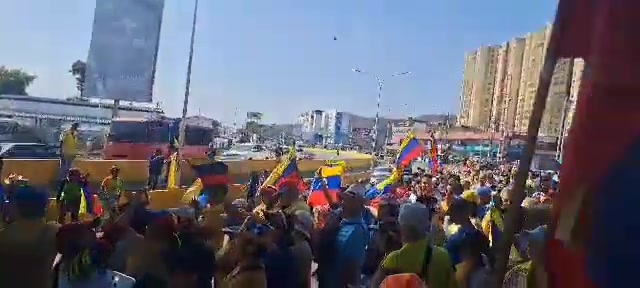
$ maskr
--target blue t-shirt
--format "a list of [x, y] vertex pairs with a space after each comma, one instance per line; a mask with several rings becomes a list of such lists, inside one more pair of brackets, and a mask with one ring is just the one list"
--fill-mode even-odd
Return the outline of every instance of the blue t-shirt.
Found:
[[[363, 207], [362, 215], [362, 219], [367, 227], [375, 224], [376, 220], [376, 218], [373, 214], [369, 208]], [[342, 211], [342, 207], [338, 207], [335, 209], [331, 212], [337, 215], [340, 215]]]
[[488, 211], [490, 210], [491, 206], [491, 204], [488, 204], [484, 205], [479, 205], [476, 211], [476, 217], [480, 219], [483, 219]]
[[342, 278], [345, 263], [356, 263], [357, 267], [362, 267], [365, 259], [365, 252], [369, 237], [368, 229], [362, 217], [356, 217], [348, 219], [341, 220], [340, 228], [337, 234], [336, 244], [337, 248], [334, 265], [328, 267], [329, 273], [323, 273], [324, 279], [319, 279], [323, 287], [339, 287], [338, 283], [342, 283], [345, 281]]
[[149, 160], [149, 173], [153, 175], [156, 175], [161, 174], [164, 164], [164, 156], [162, 155], [152, 155]]
[[462, 226], [446, 240], [445, 245], [451, 259], [452, 264], [455, 265], [462, 263], [461, 247], [467, 237], [475, 237], [475, 233], [483, 233], [471, 225]]

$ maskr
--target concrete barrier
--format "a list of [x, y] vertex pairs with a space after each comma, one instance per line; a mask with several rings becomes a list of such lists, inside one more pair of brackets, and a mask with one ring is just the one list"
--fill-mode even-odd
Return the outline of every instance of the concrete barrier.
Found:
[[[103, 178], [107, 176], [111, 167], [117, 165], [120, 169], [120, 175], [124, 181], [127, 189], [138, 190], [146, 185], [148, 177], [148, 161], [136, 160], [76, 160], [73, 165], [85, 173], [90, 173], [90, 181], [94, 186], [99, 184]], [[4, 165], [2, 179], [13, 173], [19, 174], [29, 179], [33, 185], [45, 187], [52, 187], [56, 182], [59, 166], [59, 160], [18, 160], [6, 159]], [[275, 160], [245, 160], [243, 161], [224, 161], [229, 167], [229, 176], [231, 183], [245, 183], [248, 179], [251, 171], [272, 170], [277, 166]], [[302, 177], [307, 178], [313, 177], [314, 172], [325, 163], [325, 160], [299, 160], [298, 167]], [[358, 158], [356, 159], [344, 159], [345, 163], [356, 173], [365, 171], [371, 166], [371, 158]], [[196, 178], [192, 170], [186, 162], [181, 162], [181, 185], [190, 185]], [[197, 164], [205, 163], [206, 159], [195, 159], [191, 162]]]
[[[348, 151], [350, 150], [345, 151], [341, 150], [339, 154], [344, 154], [348, 155], [354, 159], [372, 159], [372, 156], [368, 154], [363, 153], [356, 151]], [[313, 153], [331, 153], [335, 154], [336, 153], [336, 149], [330, 149], [310, 148], [305, 148], [306, 151]]]

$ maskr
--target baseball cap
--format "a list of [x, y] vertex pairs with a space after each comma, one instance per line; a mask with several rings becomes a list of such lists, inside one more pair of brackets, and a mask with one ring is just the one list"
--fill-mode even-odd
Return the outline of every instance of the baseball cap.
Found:
[[366, 189], [365, 185], [361, 184], [354, 184], [350, 186], [349, 186], [346, 191], [342, 192], [345, 194], [357, 197], [364, 197], [366, 193], [367, 189]]
[[401, 206], [398, 221], [401, 226], [405, 226], [412, 227], [420, 231], [428, 232], [430, 226], [430, 221], [431, 213], [429, 208], [424, 205], [420, 203], [406, 203]]
[[296, 217], [296, 221], [294, 227], [295, 230], [301, 233], [308, 238], [310, 238], [310, 234], [313, 227], [313, 219], [312, 214], [308, 212], [303, 210], [298, 210], [300, 211], [296, 211], [295, 215]]
[[486, 186], [481, 186], [483, 187], [479, 187], [476, 191], [479, 197], [487, 197], [491, 196], [492, 192], [491, 188]]

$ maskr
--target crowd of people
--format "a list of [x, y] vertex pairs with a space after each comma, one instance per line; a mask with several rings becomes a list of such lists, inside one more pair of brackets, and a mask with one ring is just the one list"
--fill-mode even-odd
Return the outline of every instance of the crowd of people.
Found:
[[[151, 200], [146, 192], [126, 192], [118, 175], [119, 169], [114, 166], [95, 195], [83, 195], [86, 179], [78, 169], [70, 168], [57, 194], [60, 216], [57, 222], [45, 222], [49, 195], [29, 185], [28, 180], [15, 175], [4, 184], [3, 228], [0, 232], [0, 280], [2, 287], [214, 287], [377, 287], [478, 287], [493, 287], [496, 244], [504, 227], [503, 216], [510, 198], [512, 166], [505, 164], [491, 170], [484, 170], [469, 161], [459, 164], [445, 165], [432, 173], [420, 169], [397, 183], [381, 197], [369, 200], [367, 192], [375, 185], [364, 180], [340, 189], [337, 198], [331, 195], [325, 185], [321, 191], [308, 192], [292, 179], [276, 185], [253, 185], [257, 192], [242, 199], [228, 199], [226, 177], [204, 183], [203, 193], [188, 206], [159, 212], [147, 209]], [[524, 201], [526, 221], [513, 246], [509, 273], [505, 285], [540, 282], [544, 269], [534, 269], [543, 265], [539, 260], [550, 204], [557, 189], [557, 176], [546, 173], [532, 173], [527, 185], [529, 197]], [[306, 200], [310, 193], [324, 193], [329, 205], [311, 207]], [[81, 208], [82, 198], [101, 202], [102, 212]], [[215, 162], [221, 172], [227, 173], [223, 162]]]

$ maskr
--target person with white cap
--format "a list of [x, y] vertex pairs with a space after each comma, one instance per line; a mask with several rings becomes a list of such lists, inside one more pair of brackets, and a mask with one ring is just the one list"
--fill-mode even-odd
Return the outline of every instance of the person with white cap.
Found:
[[295, 267], [297, 271], [292, 275], [296, 275], [296, 287], [310, 287], [310, 280], [313, 256], [310, 244], [311, 232], [313, 228], [313, 218], [310, 212], [300, 210], [295, 212], [294, 223], [293, 239], [294, 243], [290, 248], [295, 259], [296, 263]]
[[[431, 210], [421, 203], [408, 203], [402, 205], [398, 219], [402, 236], [403, 246], [398, 250], [392, 252], [383, 260], [379, 269], [374, 276], [372, 282], [372, 287], [378, 287], [383, 282], [390, 284], [384, 287], [395, 287], [390, 285], [397, 280], [404, 282], [405, 278], [414, 278], [418, 277], [429, 287], [444, 288], [455, 287], [455, 273], [449, 256], [446, 250], [431, 243], [429, 235]], [[397, 279], [391, 279], [394, 275], [403, 275]]]

